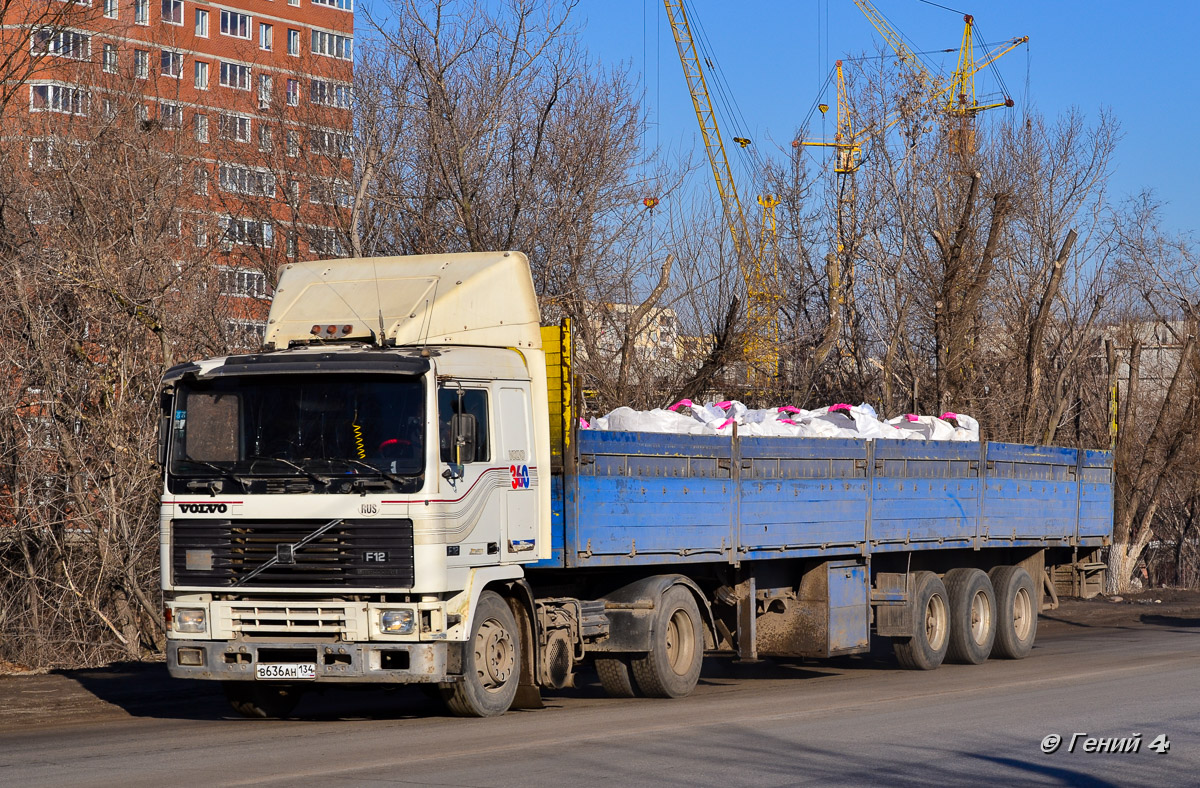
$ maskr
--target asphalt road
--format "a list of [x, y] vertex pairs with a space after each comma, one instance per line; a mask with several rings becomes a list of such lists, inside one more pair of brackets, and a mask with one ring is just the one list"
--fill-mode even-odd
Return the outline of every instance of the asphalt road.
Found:
[[[882, 655], [820, 663], [709, 664], [694, 696], [675, 701], [605, 699], [596, 681], [546, 699], [546, 708], [483, 721], [447, 718], [414, 690], [378, 695], [342, 691], [305, 698], [293, 720], [251, 721], [233, 717], [207, 683], [164, 680], [161, 666], [41, 677], [24, 685], [8, 683], [9, 705], [0, 704], [0, 784], [21, 786], [256, 785], [356, 785], [525, 786], [932, 784], [1183, 786], [1200, 784], [1200, 618], [1176, 618], [1158, 626], [1043, 625], [1033, 656], [1018, 662], [991, 661], [981, 666], [946, 665], [929, 673], [901, 671]], [[1139, 752], [1088, 753], [1083, 737], [1067, 752], [1073, 736], [1129, 737], [1141, 733]], [[1057, 753], [1042, 753], [1042, 739], [1053, 733], [1064, 738]], [[1160, 754], [1148, 748], [1160, 733], [1168, 737], [1170, 749]], [[41, 712], [29, 711], [37, 692], [46, 693]]]

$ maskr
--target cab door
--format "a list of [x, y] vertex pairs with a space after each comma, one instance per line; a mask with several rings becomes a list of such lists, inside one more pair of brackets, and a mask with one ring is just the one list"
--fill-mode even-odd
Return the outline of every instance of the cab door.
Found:
[[[438, 387], [438, 430], [440, 469], [450, 469], [462, 474], [460, 478], [443, 478], [442, 490], [447, 493], [451, 509], [456, 514], [448, 520], [450, 544], [459, 544], [462, 556], [469, 557], [471, 566], [501, 561], [504, 545], [505, 522], [507, 515], [505, 497], [510, 485], [510, 478], [502, 451], [496, 447], [495, 410], [492, 394], [484, 384], [465, 381], [447, 381]], [[451, 416], [459, 412], [473, 416], [476, 423], [476, 442], [473, 455], [462, 458], [462, 465], [455, 465], [454, 448], [451, 442]]]
[[505, 382], [498, 384], [500, 421], [501, 459], [507, 461], [510, 484], [504, 495], [506, 499], [507, 530], [502, 548], [506, 559], [519, 561], [526, 557], [532, 559], [536, 554], [536, 540], [538, 533], [538, 499], [539, 469], [534, 462], [531, 413], [530, 408], [531, 396], [529, 382]]

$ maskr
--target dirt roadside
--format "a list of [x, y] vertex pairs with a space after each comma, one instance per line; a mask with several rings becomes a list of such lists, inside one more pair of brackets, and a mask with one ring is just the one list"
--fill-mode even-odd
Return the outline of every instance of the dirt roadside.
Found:
[[[213, 682], [171, 680], [162, 662], [122, 663], [100, 668], [35, 672], [0, 661], [0, 734], [26, 729], [87, 723], [106, 718], [117, 719], [169, 716], [175, 718], [220, 719], [231, 715], [220, 688]], [[1127, 596], [1117, 601], [1101, 597], [1090, 600], [1063, 599], [1057, 610], [1043, 610], [1039, 622], [1039, 636], [1070, 636], [1072, 632], [1160, 627], [1200, 627], [1200, 592], [1162, 589]]]

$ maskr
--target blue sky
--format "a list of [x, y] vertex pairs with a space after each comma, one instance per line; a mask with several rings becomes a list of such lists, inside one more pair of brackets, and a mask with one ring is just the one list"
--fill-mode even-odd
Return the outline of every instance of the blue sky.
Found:
[[[1110, 188], [1117, 197], [1149, 187], [1164, 204], [1165, 228], [1190, 235], [1200, 230], [1200, 154], [1195, 143], [1200, 58], [1194, 53], [1196, 30], [1200, 28], [1200, 3], [1030, 0], [983, 3], [965, 0], [938, 0], [939, 4], [975, 15], [976, 29], [990, 45], [1023, 34], [1031, 40], [998, 62], [1003, 80], [1018, 103], [1025, 100], [1051, 118], [1075, 105], [1093, 121], [1102, 107], [1112, 109], [1123, 131]], [[753, 138], [763, 151], [788, 142], [816, 99], [819, 88], [837, 57], [874, 52], [880, 37], [850, 0], [741, 0], [687, 0], [694, 33], [701, 26], [746, 123], [734, 124], [720, 117], [726, 141], [736, 133]], [[697, 126], [661, 0], [582, 0], [576, 14], [582, 40], [594, 56], [611, 63], [623, 61], [642, 82], [652, 123], [647, 141], [682, 150], [699, 145]], [[961, 15], [917, 0], [874, 0], [875, 4], [916, 48], [931, 50], [958, 47], [963, 25]]]

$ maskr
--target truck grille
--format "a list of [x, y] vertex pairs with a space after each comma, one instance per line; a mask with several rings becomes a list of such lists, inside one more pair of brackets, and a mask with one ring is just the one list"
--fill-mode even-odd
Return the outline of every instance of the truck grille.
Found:
[[413, 526], [411, 520], [345, 520], [302, 547], [293, 546], [326, 524], [327, 520], [273, 521], [202, 519], [179, 519], [172, 521], [172, 558], [173, 582], [180, 586], [232, 587], [271, 560], [283, 558], [239, 585], [244, 588], [287, 587], [338, 588], [412, 587], [414, 581]]

